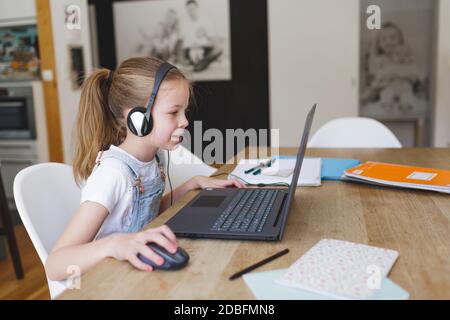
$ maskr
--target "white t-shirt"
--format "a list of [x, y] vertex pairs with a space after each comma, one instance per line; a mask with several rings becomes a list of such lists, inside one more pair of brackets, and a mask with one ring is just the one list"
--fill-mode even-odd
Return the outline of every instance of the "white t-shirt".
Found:
[[[122, 232], [122, 218], [131, 213], [133, 206], [133, 183], [128, 166], [118, 159], [112, 158], [105, 159], [100, 159], [100, 164], [91, 174], [82, 188], [81, 195], [81, 202], [90, 201], [103, 205], [107, 209], [109, 213], [96, 236], [96, 240], [113, 233]], [[112, 145], [110, 149], [126, 154], [130, 157], [138, 164], [140, 177], [142, 182], [154, 179], [157, 175], [159, 169], [156, 158], [149, 162], [144, 162], [140, 161], [122, 149]]]

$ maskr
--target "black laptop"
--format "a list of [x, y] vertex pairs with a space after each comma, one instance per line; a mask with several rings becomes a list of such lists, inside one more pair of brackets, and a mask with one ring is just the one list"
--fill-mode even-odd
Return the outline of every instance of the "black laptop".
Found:
[[316, 107], [315, 104], [309, 112], [306, 121], [297, 156], [296, 164], [292, 176], [292, 182], [289, 188], [248, 188], [244, 189], [222, 188], [208, 188], [203, 190], [174, 216], [166, 223], [178, 237], [247, 240], [280, 240], [283, 234], [287, 218], [295, 192], [305, 152], [309, 134]]

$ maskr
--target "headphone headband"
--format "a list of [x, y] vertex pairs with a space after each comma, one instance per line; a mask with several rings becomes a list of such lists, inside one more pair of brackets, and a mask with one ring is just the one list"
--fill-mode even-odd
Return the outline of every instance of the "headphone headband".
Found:
[[151, 108], [152, 108], [156, 98], [156, 96], [163, 81], [167, 73], [172, 69], [177, 68], [169, 63], [165, 62], [159, 66], [159, 67], [155, 75], [155, 79], [152, 92], [148, 103], [146, 107], [146, 109], [145, 116], [148, 121], [150, 117]]

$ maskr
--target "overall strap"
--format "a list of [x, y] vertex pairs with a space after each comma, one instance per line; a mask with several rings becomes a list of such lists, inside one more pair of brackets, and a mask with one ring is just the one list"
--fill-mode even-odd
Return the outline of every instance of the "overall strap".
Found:
[[[133, 182], [133, 186], [139, 190], [139, 194], [143, 194], [145, 190], [144, 185], [141, 180], [139, 170], [139, 166], [133, 158], [122, 152], [114, 149], [110, 150], [99, 152], [96, 162], [98, 167], [100, 165], [101, 161], [108, 158], [113, 158], [118, 160], [127, 167], [131, 175], [131, 178]], [[159, 158], [156, 159], [159, 165]]]
[[101, 161], [105, 160], [106, 159], [111, 158], [119, 160], [122, 164], [126, 165], [134, 178], [137, 178], [139, 175], [139, 167], [133, 159], [122, 152], [113, 149], [109, 149], [109, 150], [99, 152], [96, 163], [98, 165], [100, 165]]

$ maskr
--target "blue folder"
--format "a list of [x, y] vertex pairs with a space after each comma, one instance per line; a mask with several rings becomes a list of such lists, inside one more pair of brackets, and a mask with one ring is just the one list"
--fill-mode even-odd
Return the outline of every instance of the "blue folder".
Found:
[[[351, 168], [360, 164], [360, 160], [352, 159], [328, 158], [321, 158], [322, 162], [321, 175], [321, 180], [340, 180], [345, 170]], [[294, 158], [297, 156], [284, 156], [282, 155], [277, 157], [280, 159], [285, 159]]]
[[360, 164], [360, 161], [355, 159], [350, 159], [328, 158], [322, 158], [322, 167], [321, 176], [322, 180], [340, 180], [345, 170], [351, 168]]
[[[263, 272], [255, 272], [244, 275], [244, 279], [247, 285], [258, 300], [332, 300], [334, 299], [327, 296], [301, 289], [289, 287], [274, 282], [281, 277], [289, 269], [279, 269]], [[372, 298], [374, 300], [405, 300], [409, 299], [409, 293], [399, 286], [387, 278], [384, 278], [381, 284], [381, 288], [375, 292]]]

